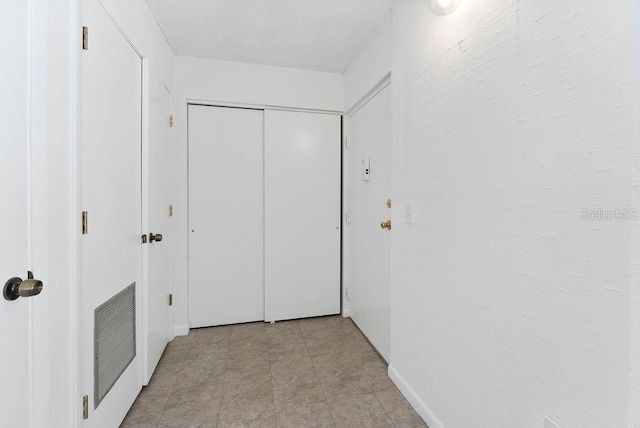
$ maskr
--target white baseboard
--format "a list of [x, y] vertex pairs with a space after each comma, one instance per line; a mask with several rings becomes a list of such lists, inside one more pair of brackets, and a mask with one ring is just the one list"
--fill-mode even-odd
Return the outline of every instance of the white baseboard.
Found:
[[396, 369], [389, 364], [388, 371], [389, 376], [401, 392], [427, 424], [431, 428], [444, 428], [444, 426], [435, 415], [419, 397], [416, 393], [396, 370]]
[[349, 317], [350, 316], [350, 312], [348, 308], [346, 307], [344, 307], [342, 312], [342, 316], [345, 318]]
[[189, 334], [190, 329], [188, 324], [186, 325], [180, 325], [174, 326], [174, 335], [177, 336], [185, 336]]

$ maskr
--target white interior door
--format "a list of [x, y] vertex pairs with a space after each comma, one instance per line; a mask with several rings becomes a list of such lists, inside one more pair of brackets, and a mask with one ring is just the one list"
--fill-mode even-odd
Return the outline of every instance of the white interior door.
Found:
[[265, 319], [269, 321], [335, 314], [340, 313], [340, 242], [341, 208], [340, 204], [341, 168], [341, 117], [337, 115], [267, 110], [265, 115]]
[[[83, 0], [83, 21], [90, 30], [89, 49], [81, 53], [82, 75], [81, 206], [88, 214], [88, 233], [81, 238], [82, 252], [81, 283], [83, 299], [83, 388], [89, 399], [89, 417], [84, 425], [100, 427], [114, 427], [120, 424], [141, 388], [142, 378], [140, 346], [141, 342], [141, 170], [141, 59], [118, 29], [97, 0]], [[135, 356], [128, 364], [113, 386], [98, 405], [95, 395], [94, 310], [131, 284], [135, 284], [136, 337]]]
[[[28, 259], [30, 239], [28, 217], [30, 164], [28, 154], [30, 149], [28, 121], [29, 103], [28, 91], [29, 45], [29, 2], [22, 0], [10, 0], [0, 15], [0, 40], [9, 42], [3, 43], [2, 68], [3, 81], [0, 100], [0, 121], [4, 134], [0, 149], [0, 191], [3, 207], [0, 211], [0, 224], [2, 228], [2, 244], [0, 248], [0, 287], [11, 277], [25, 278], [29, 265]], [[33, 410], [31, 400], [25, 398], [34, 396], [31, 375], [32, 356], [29, 351], [32, 313], [32, 301], [22, 297], [11, 302], [0, 297], [0, 338], [3, 344], [0, 354], [0, 366], [2, 370], [0, 385], [0, 427], [30, 427], [33, 422]]]
[[171, 171], [170, 158], [171, 154], [169, 121], [170, 113], [170, 93], [157, 74], [151, 70], [144, 75], [148, 77], [149, 112], [148, 110], [149, 135], [143, 155], [143, 174], [145, 181], [143, 188], [144, 213], [143, 230], [155, 238], [143, 246], [143, 263], [145, 273], [143, 295], [143, 384], [148, 383], [167, 344], [171, 338], [169, 297], [171, 272], [170, 232], [170, 200]]
[[[351, 286], [350, 315], [353, 320], [385, 359], [390, 361], [390, 230], [381, 228], [381, 223], [391, 219], [391, 209], [387, 207], [386, 202], [390, 198], [391, 184], [390, 168], [391, 144], [391, 89], [390, 84], [350, 117], [349, 128], [351, 147], [350, 181], [351, 185], [350, 210], [351, 214], [351, 223], [349, 231]], [[369, 181], [364, 180], [361, 165], [363, 159], [370, 159]]]
[[188, 113], [189, 151], [189, 318], [191, 327], [198, 327], [264, 320], [263, 245], [263, 110], [257, 110], [190, 105]]

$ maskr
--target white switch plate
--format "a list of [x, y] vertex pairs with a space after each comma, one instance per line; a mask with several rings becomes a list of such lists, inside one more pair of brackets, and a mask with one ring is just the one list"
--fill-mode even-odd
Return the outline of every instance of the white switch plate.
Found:
[[562, 428], [562, 427], [550, 418], [547, 416], [545, 416], [544, 423], [544, 428]]
[[413, 224], [413, 204], [414, 203], [410, 202], [409, 203], [405, 203], [404, 210], [404, 220], [406, 224]]

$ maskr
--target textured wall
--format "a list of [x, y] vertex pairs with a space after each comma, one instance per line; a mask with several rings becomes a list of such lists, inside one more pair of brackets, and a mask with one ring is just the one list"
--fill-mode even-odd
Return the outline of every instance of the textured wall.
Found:
[[601, 1], [466, 0], [452, 16], [433, 16], [424, 0], [400, 0], [393, 16], [393, 71], [397, 146], [394, 155], [394, 199], [414, 202], [414, 225], [403, 225], [401, 209], [396, 211], [392, 249], [392, 366], [445, 427], [540, 427], [546, 414], [566, 427], [627, 426], [633, 405], [629, 404], [631, 257], [632, 220], [584, 220], [583, 210], [632, 209], [633, 156], [639, 135], [635, 128], [637, 24], [632, 1], [604, 5]]

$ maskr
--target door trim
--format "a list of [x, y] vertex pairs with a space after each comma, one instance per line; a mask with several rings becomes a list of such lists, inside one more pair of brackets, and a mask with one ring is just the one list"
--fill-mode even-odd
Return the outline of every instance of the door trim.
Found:
[[286, 111], [301, 112], [336, 115], [343, 115], [343, 112], [331, 110], [312, 109], [291, 107], [262, 104], [239, 103], [211, 100], [206, 100], [191, 98], [187, 98], [186, 101], [187, 106], [192, 105], [198, 105], [214, 107], [231, 108], [242, 108], [256, 110], [269, 110]]
[[345, 117], [349, 118], [353, 115], [365, 105], [379, 93], [391, 83], [391, 72], [389, 72], [352, 106], [344, 113]]

